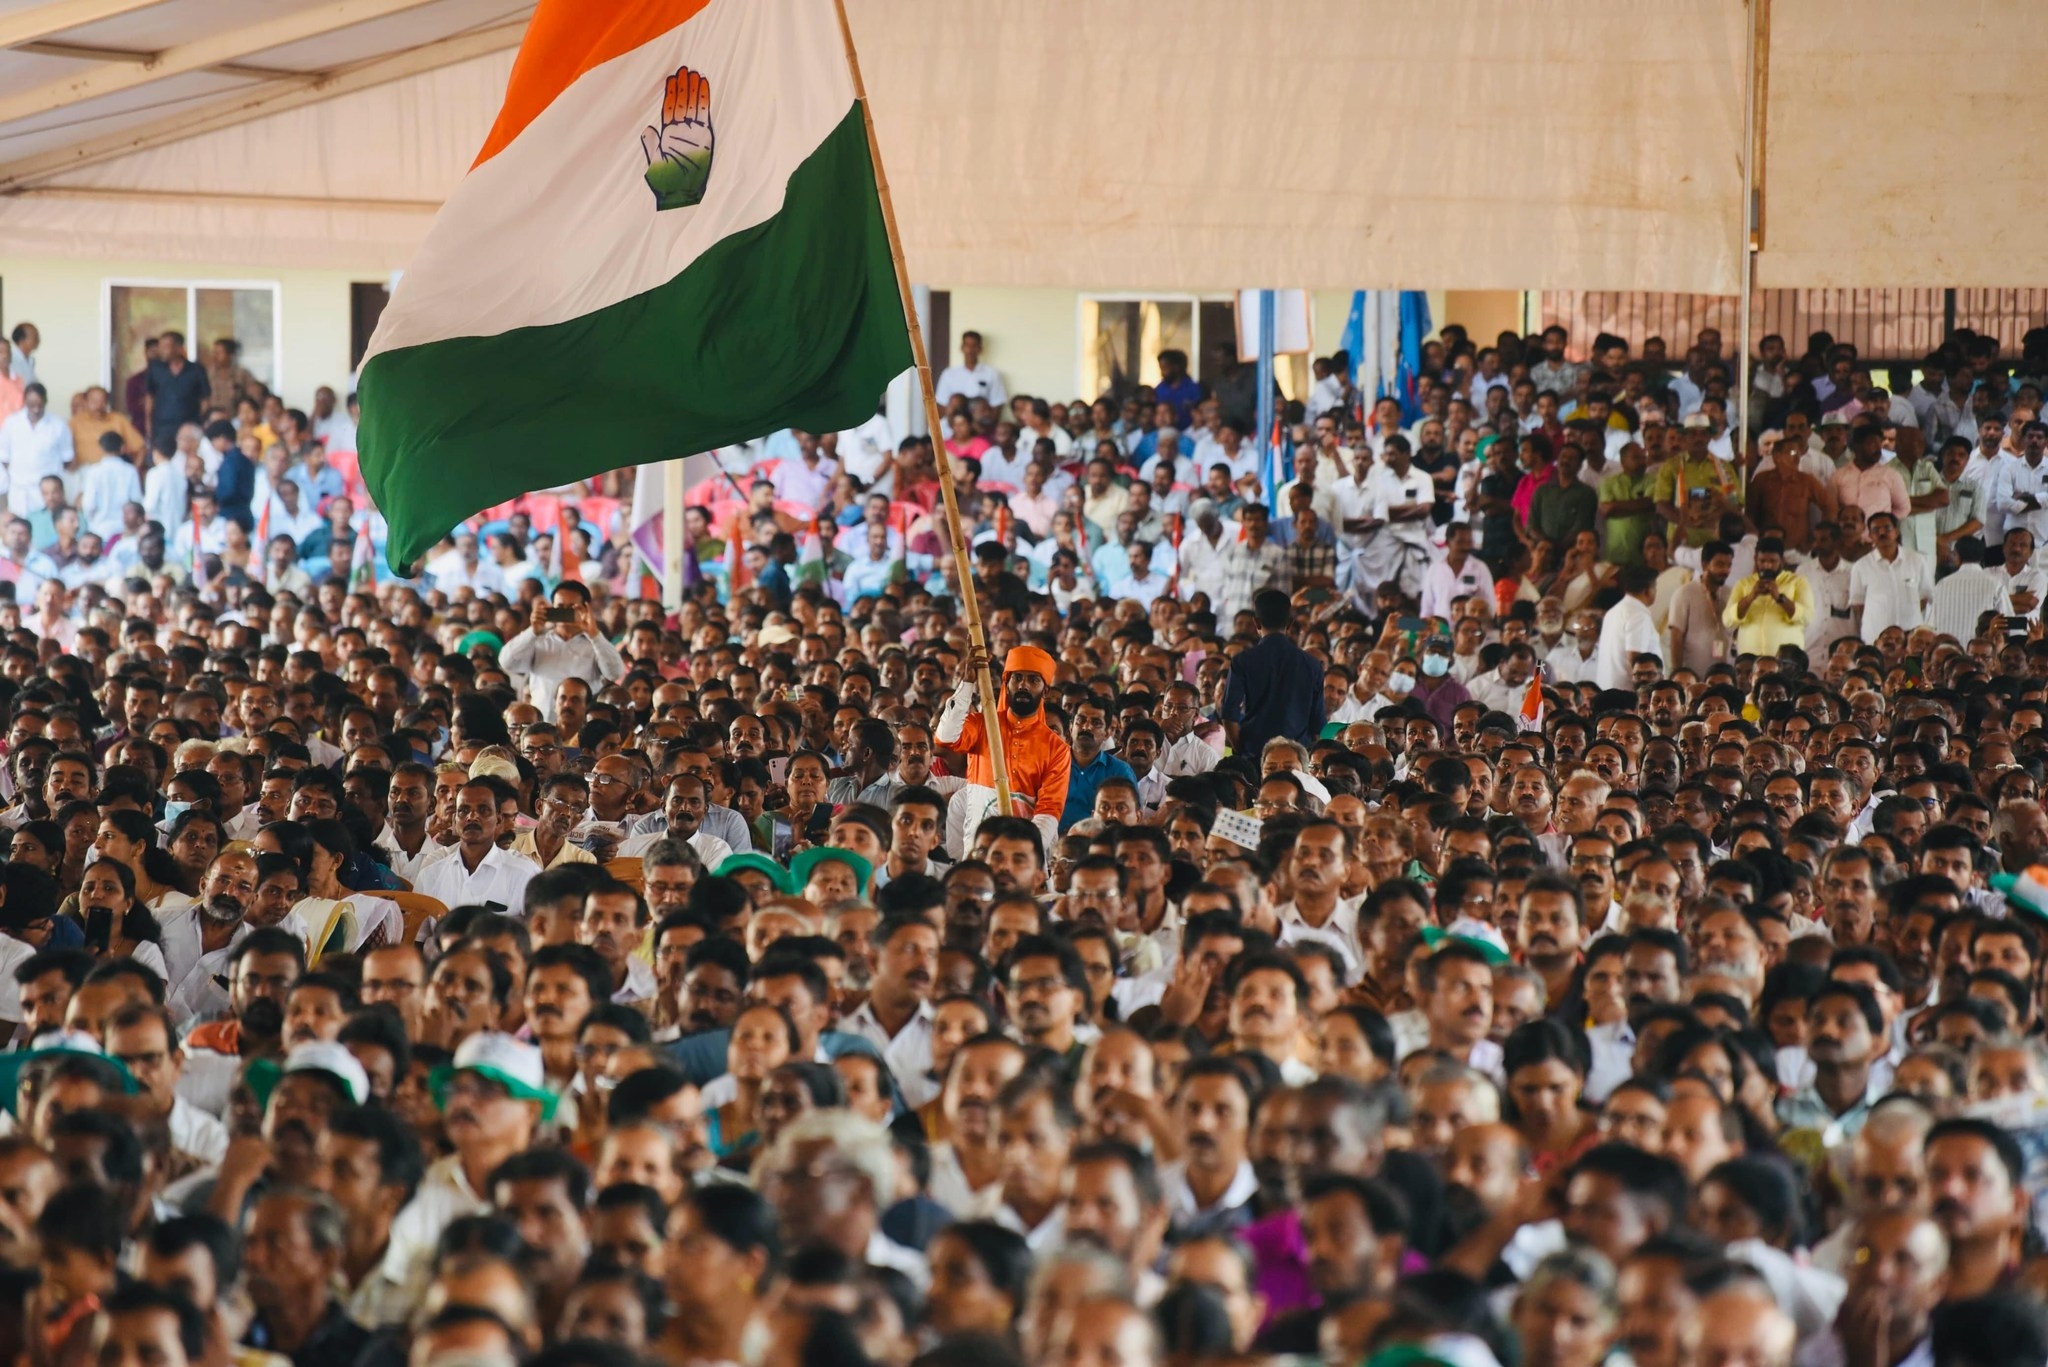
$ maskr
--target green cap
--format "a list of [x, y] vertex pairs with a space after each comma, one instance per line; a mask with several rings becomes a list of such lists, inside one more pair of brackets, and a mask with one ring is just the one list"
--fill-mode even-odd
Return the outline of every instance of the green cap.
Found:
[[858, 895], [865, 896], [874, 868], [867, 859], [851, 851], [836, 847], [814, 847], [801, 852], [792, 859], [787, 891], [800, 896], [809, 881], [813, 869], [821, 863], [839, 862], [852, 869], [857, 877]]
[[749, 869], [759, 872], [768, 878], [778, 892], [790, 894], [789, 871], [769, 856], [753, 851], [731, 854], [713, 871], [717, 876], [728, 877]]

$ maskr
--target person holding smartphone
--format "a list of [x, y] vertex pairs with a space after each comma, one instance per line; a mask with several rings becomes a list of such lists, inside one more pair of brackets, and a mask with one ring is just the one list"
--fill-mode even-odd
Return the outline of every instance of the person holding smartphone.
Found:
[[535, 598], [530, 624], [506, 643], [499, 662], [513, 676], [524, 676], [528, 699], [549, 723], [558, 720], [555, 708], [558, 685], [566, 678], [582, 678], [593, 693], [626, 675], [627, 667], [617, 648], [597, 629], [589, 588], [570, 579], [557, 586], [550, 599]]

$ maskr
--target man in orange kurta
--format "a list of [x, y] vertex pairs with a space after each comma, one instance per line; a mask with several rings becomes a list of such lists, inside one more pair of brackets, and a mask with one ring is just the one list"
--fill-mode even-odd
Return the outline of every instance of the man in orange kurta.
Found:
[[[1058, 666], [1050, 654], [1034, 646], [1018, 646], [1006, 655], [998, 705], [1008, 777], [1017, 814], [1030, 817], [1044, 833], [1046, 850], [1051, 851], [1067, 796], [1072, 758], [1068, 744], [1046, 724], [1042, 702]], [[960, 684], [940, 715], [935, 737], [939, 744], [968, 755], [968, 783], [993, 788], [993, 769], [988, 753], [984, 718], [978, 710], [978, 691], [972, 677]]]

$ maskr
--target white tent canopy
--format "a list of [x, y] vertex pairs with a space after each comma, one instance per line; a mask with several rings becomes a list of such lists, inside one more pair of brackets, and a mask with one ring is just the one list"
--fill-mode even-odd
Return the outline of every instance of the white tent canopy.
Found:
[[[946, 284], [1215, 289], [1239, 286], [1635, 289], [1730, 294], [1739, 289], [1747, 11], [1741, 0], [1449, 0], [1425, 7], [1408, 0], [1180, 0], [848, 0], [913, 275]], [[386, 269], [401, 268], [489, 129], [530, 5], [517, 0], [0, 0], [0, 253]], [[1768, 286], [2017, 285], [2037, 278], [2040, 209], [2019, 143], [2048, 40], [2026, 0], [1757, 0], [1762, 14], [1757, 283]]]

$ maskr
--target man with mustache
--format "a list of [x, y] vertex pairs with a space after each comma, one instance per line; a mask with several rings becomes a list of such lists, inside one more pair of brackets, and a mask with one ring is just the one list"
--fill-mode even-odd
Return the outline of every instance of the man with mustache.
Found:
[[545, 1074], [564, 1088], [577, 1070], [576, 1045], [584, 1023], [594, 1006], [608, 998], [612, 972], [595, 949], [582, 945], [550, 945], [534, 951], [524, 986], [525, 1015], [542, 1056]]
[[446, 854], [423, 867], [415, 883], [415, 890], [450, 907], [477, 905], [508, 913], [523, 908], [525, 886], [540, 870], [536, 863], [497, 846], [502, 823], [499, 811], [500, 785], [495, 781], [464, 783], [455, 795], [454, 826], [459, 843]]
[[1376, 1178], [1330, 1173], [1306, 1182], [1300, 1226], [1307, 1252], [1307, 1275], [1322, 1304], [1274, 1320], [1253, 1345], [1258, 1353], [1314, 1355], [1319, 1353], [1324, 1320], [1357, 1301], [1390, 1293], [1406, 1246], [1410, 1218], [1401, 1197]]
[[941, 939], [939, 931], [921, 918], [899, 915], [886, 918], [869, 937], [876, 951], [876, 965], [868, 999], [841, 1024], [844, 1031], [864, 1037], [883, 1054], [898, 1079], [921, 1077], [931, 1066], [932, 998]]
[[2030, 1218], [2028, 1193], [2022, 1184], [2024, 1156], [2016, 1140], [1998, 1125], [1980, 1118], [1952, 1118], [1938, 1122], [1929, 1130], [1924, 1148], [1932, 1216], [1948, 1240], [1946, 1299], [1957, 1300], [1985, 1294], [2007, 1282], [2023, 1260], [2022, 1244]]
[[1152, 1267], [1159, 1255], [1169, 1219], [1153, 1159], [1134, 1146], [1116, 1141], [1098, 1141], [1075, 1149], [1061, 1179], [1063, 1230], [1067, 1242], [1097, 1247], [1121, 1261], [1131, 1272], [1134, 1300], [1141, 1305], [1156, 1303], [1165, 1286]]
[[[1073, 758], [1068, 744], [1045, 723], [1043, 700], [1059, 669], [1052, 655], [1036, 646], [1021, 645], [1010, 650], [1004, 660], [998, 720], [1014, 809], [1039, 827], [1044, 848], [1055, 842], [1067, 798]], [[939, 744], [967, 755], [969, 784], [993, 788], [993, 770], [987, 747], [987, 720], [980, 715], [974, 661], [962, 659], [960, 682], [941, 715], [934, 735]]]
[[228, 950], [249, 932], [243, 923], [256, 895], [257, 867], [254, 855], [229, 850], [214, 857], [201, 883], [196, 903], [163, 915], [161, 941], [167, 969], [168, 1004], [178, 1019], [205, 1019], [220, 1012], [227, 1004], [215, 976], [224, 973]]
[[226, 1217], [245, 1209], [251, 1197], [273, 1189], [315, 1187], [323, 1176], [319, 1150], [330, 1116], [336, 1110], [365, 1103], [369, 1096], [367, 1073], [345, 1046], [330, 1042], [300, 1046], [284, 1058], [281, 1072], [266, 1101], [259, 1134], [241, 1134], [231, 1140], [206, 1197], [208, 1208]]
[[443, 1128], [454, 1152], [430, 1165], [414, 1197], [394, 1220], [384, 1268], [395, 1277], [425, 1277], [442, 1232], [456, 1219], [489, 1211], [482, 1193], [491, 1191], [490, 1176], [501, 1164], [530, 1148], [538, 1126], [553, 1115], [556, 1097], [547, 1087], [540, 1050], [504, 1034], [486, 1031], [469, 1036], [456, 1051], [451, 1069], [437, 1077], [436, 1093], [443, 1110]]
[[577, 941], [594, 951], [605, 964], [612, 982], [606, 998], [620, 1004], [631, 1004], [652, 1000], [657, 990], [652, 966], [632, 952], [640, 943], [650, 916], [646, 900], [628, 884], [608, 883], [588, 892], [577, 926]]
[[1345, 984], [1355, 983], [1362, 975], [1356, 907], [1343, 896], [1343, 885], [1353, 861], [1353, 842], [1346, 829], [1333, 820], [1313, 819], [1302, 826], [1293, 847], [1291, 863], [1294, 897], [1276, 910], [1281, 924], [1279, 943], [1285, 947], [1309, 941], [1330, 946], [1343, 959]]
[[1251, 1100], [1243, 1072], [1226, 1058], [1192, 1060], [1183, 1071], [1171, 1111], [1185, 1137], [1185, 1159], [1160, 1173], [1175, 1243], [1229, 1230], [1242, 1222], [1259, 1184], [1247, 1153]]
[[1075, 1067], [1084, 1046], [1077, 1038], [1076, 1027], [1089, 1011], [1091, 995], [1082, 958], [1066, 941], [1046, 936], [1022, 936], [1011, 952], [1006, 980], [1014, 1025], [1031, 1047], [1049, 1049]]
[[1492, 1013], [1492, 960], [1498, 954], [1474, 942], [1452, 938], [1418, 964], [1415, 973], [1423, 993], [1422, 1005], [1428, 1028], [1428, 1048], [1448, 1054], [1499, 1082], [1502, 1050], [1487, 1037]]
[[1854, 1137], [1883, 1089], [1877, 1086], [1872, 1065], [1888, 1048], [1882, 1010], [1873, 991], [1862, 983], [1832, 979], [1807, 1003], [1807, 1052], [1815, 1071], [1811, 1082], [1777, 1103], [1778, 1118], [1788, 1128], [1808, 1128], [1824, 1132], [1830, 1144]]
[[[208, 1114], [224, 1115], [236, 1073], [248, 1059], [282, 1055], [285, 1007], [292, 988], [304, 973], [304, 945], [296, 935], [279, 927], [251, 930], [220, 956], [227, 986], [223, 995], [215, 979], [208, 983], [223, 1002], [225, 1016], [192, 1029], [185, 1039], [186, 1063], [178, 1085], [179, 1093]], [[167, 1003], [174, 1019], [180, 1018], [175, 998]]]
[[995, 1124], [995, 1102], [1008, 1083], [1023, 1071], [1028, 1057], [1023, 1047], [1007, 1036], [990, 1033], [971, 1038], [959, 1046], [942, 1090], [940, 1108], [947, 1137], [931, 1146], [931, 1176], [928, 1188], [932, 1199], [963, 1219], [987, 1193], [1000, 1189], [1003, 1161]]
[[1522, 906], [1515, 934], [1522, 949], [1522, 960], [1541, 974], [1553, 1005], [1571, 992], [1571, 979], [1579, 964], [1579, 947], [1585, 943], [1585, 897], [1578, 883], [1554, 873], [1537, 873], [1522, 890]]
[[217, 1118], [201, 1111], [176, 1093], [185, 1055], [167, 1011], [153, 1003], [141, 1000], [119, 1008], [104, 1027], [103, 1040], [107, 1055], [124, 1065], [136, 1079], [152, 1109], [164, 1118], [171, 1136], [174, 1162], [187, 1171], [219, 1163], [229, 1145], [228, 1131]]
[[1229, 996], [1229, 1029], [1235, 1053], [1261, 1053], [1276, 1065], [1285, 1084], [1298, 1087], [1314, 1079], [1315, 1071], [1299, 1059], [1297, 1051], [1301, 1012], [1308, 998], [1308, 984], [1298, 965], [1282, 954], [1246, 954], [1231, 964], [1226, 983]]
[[1892, 1367], [1913, 1362], [1932, 1362], [1931, 1315], [1949, 1291], [1949, 1244], [1936, 1220], [1919, 1210], [1878, 1211], [1860, 1218], [1852, 1227], [1852, 1256], [1846, 1272], [1846, 1290], [1830, 1332], [1805, 1346], [1800, 1363], [1839, 1364], [1843, 1367]]

